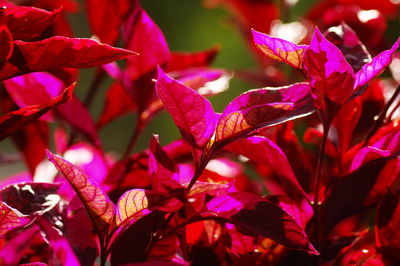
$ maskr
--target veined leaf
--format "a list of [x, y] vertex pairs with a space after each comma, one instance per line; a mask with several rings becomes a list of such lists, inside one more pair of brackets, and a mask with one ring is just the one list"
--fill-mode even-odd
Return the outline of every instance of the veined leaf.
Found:
[[13, 209], [8, 206], [3, 202], [0, 202], [0, 238], [6, 234], [7, 232], [19, 227], [23, 226], [27, 221], [23, 218], [18, 216], [13, 210]]
[[146, 196], [146, 191], [143, 189], [133, 189], [126, 192], [122, 195], [118, 201], [116, 211], [116, 226], [120, 226], [121, 224], [125, 224], [129, 222], [134, 222], [142, 217], [147, 215], [152, 212], [148, 209], [149, 205], [148, 200]]

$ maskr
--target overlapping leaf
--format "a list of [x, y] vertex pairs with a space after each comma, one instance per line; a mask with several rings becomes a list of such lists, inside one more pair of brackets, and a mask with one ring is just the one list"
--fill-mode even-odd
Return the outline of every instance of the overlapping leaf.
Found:
[[61, 104], [66, 102], [71, 99], [75, 83], [66, 89], [62, 94], [53, 99], [48, 103], [43, 105], [39, 105], [29, 106], [20, 109], [6, 114], [0, 117], [0, 141], [12, 134], [16, 131], [22, 128], [31, 122], [37, 119], [48, 111]]
[[71, 38], [56, 36], [40, 41], [31, 42], [15, 41], [13, 54], [0, 73], [1, 80], [13, 77], [14, 76], [37, 71], [45, 71], [60, 67], [77, 68], [88, 68], [112, 62], [134, 54], [133, 52], [123, 49], [112, 47], [105, 44], [101, 44], [94, 40], [90, 39]]
[[23, 226], [27, 221], [23, 218], [19, 216], [15, 213], [13, 209], [8, 206], [3, 202], [0, 202], [0, 239], [5, 234], [10, 231], [16, 228]]
[[176, 125], [180, 131], [184, 139], [190, 143], [193, 147], [203, 147], [210, 139], [214, 132], [217, 120], [217, 116], [214, 112], [210, 102], [193, 90], [167, 76], [161, 69], [159, 69], [156, 87], [157, 93], [164, 104], [164, 106], [171, 115]]
[[227, 142], [250, 133], [261, 128], [274, 125], [298, 118], [308, 115], [314, 111], [312, 104], [312, 100], [309, 96], [310, 88], [307, 83], [297, 83], [286, 87], [272, 88], [264, 88], [255, 90], [251, 90], [237, 97], [225, 108], [217, 125], [216, 129], [215, 140], [218, 142]]
[[151, 213], [152, 212], [148, 209], [149, 205], [149, 202], [144, 189], [133, 189], [126, 192], [122, 195], [118, 201], [116, 211], [116, 225], [119, 226], [126, 223], [130, 222], [134, 222], [143, 217]]
[[289, 248], [308, 251], [309, 253], [318, 254], [318, 253], [309, 241], [305, 233], [298, 223], [294, 220], [292, 216], [276, 205], [256, 195], [245, 192], [232, 192], [212, 199], [207, 205], [207, 211], [215, 216], [223, 218], [230, 222], [243, 227], [255, 233], [271, 239]]
[[1, 43], [0, 45], [1, 49], [0, 56], [0, 65], [2, 68], [6, 61], [7, 60], [11, 57], [13, 50], [14, 46], [13, 41], [11, 34], [8, 29], [5, 25], [1, 25], [0, 28], [0, 39]]
[[303, 60], [303, 54], [308, 45], [297, 45], [289, 41], [273, 37], [263, 33], [253, 30], [252, 31], [254, 41], [256, 45], [263, 53], [272, 58], [280, 62], [283, 62], [297, 68], [303, 68], [302, 64]]
[[112, 222], [114, 218], [115, 206], [108, 197], [95, 182], [88, 177], [85, 173], [69, 162], [58, 156], [52, 154], [48, 151], [48, 158], [64, 176], [72, 186], [84, 205], [99, 235], [104, 236], [112, 226]]

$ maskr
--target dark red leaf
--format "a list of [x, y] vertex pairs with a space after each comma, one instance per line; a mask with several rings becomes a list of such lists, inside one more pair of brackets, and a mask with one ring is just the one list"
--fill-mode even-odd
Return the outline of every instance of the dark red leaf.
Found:
[[204, 51], [196, 52], [172, 52], [171, 57], [166, 70], [168, 72], [182, 70], [190, 68], [199, 67], [205, 67], [210, 65], [215, 58], [220, 49], [218, 46], [212, 48]]
[[72, 186], [85, 207], [100, 237], [104, 237], [113, 226], [112, 222], [114, 218], [115, 208], [114, 204], [110, 200], [105, 192], [103, 192], [99, 186], [83, 172], [75, 166], [60, 157], [47, 152], [48, 158], [64, 176]]
[[72, 84], [60, 95], [53, 99], [49, 103], [42, 105], [38, 105], [25, 107], [13, 112], [8, 113], [0, 117], [0, 140], [2, 140], [33, 121], [37, 119], [48, 111], [57, 106], [61, 104], [66, 102], [71, 99], [73, 91], [75, 84]]
[[6, 79], [14, 76], [37, 71], [45, 71], [60, 67], [79, 68], [88, 68], [112, 62], [113, 61], [122, 59], [136, 53], [123, 49], [117, 48], [89, 39], [69, 38], [56, 36], [40, 41], [31, 42], [15, 41], [13, 54], [0, 73], [0, 79]]
[[1, 49], [0, 56], [0, 70], [4, 66], [5, 62], [10, 58], [13, 52], [14, 46], [13, 39], [8, 29], [5, 25], [1, 25], [0, 28], [0, 45]]

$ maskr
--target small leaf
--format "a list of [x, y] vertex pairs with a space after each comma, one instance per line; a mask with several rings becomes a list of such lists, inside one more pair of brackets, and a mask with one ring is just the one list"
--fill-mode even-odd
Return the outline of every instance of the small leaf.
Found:
[[118, 201], [116, 211], [116, 225], [117, 227], [123, 224], [129, 223], [130, 224], [135, 222], [141, 218], [151, 213], [149, 209], [148, 210], [149, 204], [148, 200], [146, 196], [146, 191], [143, 189], [133, 189], [126, 192], [122, 195]]
[[318, 254], [318, 253], [307, 238], [306, 234], [292, 216], [276, 205], [254, 194], [243, 192], [233, 192], [214, 198], [207, 203], [207, 211], [212, 214], [218, 217], [224, 218], [229, 222], [239, 225], [257, 234], [271, 239], [289, 248], [306, 251], [313, 254]]
[[392, 45], [391, 49], [382, 52], [373, 58], [371, 62], [365, 65], [355, 74], [355, 78], [354, 89], [358, 89], [362, 86], [366, 84], [374, 77], [380, 74], [391, 62], [395, 51], [399, 48], [400, 44], [400, 38], [398, 38], [396, 42]]
[[0, 202], [0, 238], [2, 237], [8, 232], [19, 227], [21, 227], [25, 224], [26, 224], [27, 220], [23, 218], [18, 216], [13, 210], [13, 209], [8, 206], [3, 202]]
[[5, 63], [11, 56], [13, 52], [14, 45], [12, 36], [8, 29], [5, 25], [1, 25], [0, 28], [0, 45], [1, 49], [0, 56], [0, 63], [1, 69]]
[[191, 68], [205, 67], [210, 65], [216, 56], [219, 51], [219, 46], [214, 47], [204, 51], [196, 52], [172, 52], [170, 60], [167, 67], [167, 72], [182, 70], [186, 69]]
[[58, 192], [59, 184], [25, 182], [27, 183], [22, 183], [10, 185], [2, 189], [0, 193], [0, 200], [7, 204], [9, 206], [17, 210], [24, 215], [32, 216], [41, 215], [51, 210], [59, 203], [60, 199]]
[[278, 124], [311, 114], [314, 110], [312, 104], [312, 100], [309, 96], [310, 87], [305, 83], [297, 83], [289, 86], [276, 88], [265, 88], [253, 90], [244, 93], [236, 98], [225, 108], [217, 125], [215, 138], [217, 142], [228, 142], [240, 137], [244, 136], [258, 129]]
[[164, 106], [171, 115], [182, 136], [188, 143], [194, 147], [203, 147], [210, 139], [214, 132], [217, 120], [217, 116], [214, 112], [210, 102], [193, 90], [169, 77], [159, 68], [156, 86], [157, 93], [164, 104]]
[[304, 52], [308, 45], [297, 45], [289, 41], [273, 37], [263, 33], [253, 30], [252, 31], [254, 41], [256, 45], [263, 53], [272, 58], [280, 62], [286, 63], [296, 68], [303, 68], [302, 64]]
[[51, 70], [55, 68], [65, 67], [70, 68], [88, 68], [112, 62], [113, 61], [122, 59], [136, 53], [123, 49], [117, 48], [104, 44], [102, 44], [92, 39], [74, 38], [56, 36], [44, 40], [32, 42], [14, 41], [14, 52], [10, 59], [6, 64], [0, 74], [1, 80], [13, 77], [14, 76], [32, 72]]
[[102, 191], [100, 187], [83, 172], [74, 165], [58, 156], [54, 155], [47, 151], [48, 158], [64, 176], [66, 178], [73, 188], [85, 207], [100, 237], [104, 237], [112, 226], [112, 222], [114, 218], [115, 208], [114, 204], [110, 200], [105, 192]]
[[31, 122], [37, 119], [48, 111], [57, 106], [70, 100], [72, 96], [73, 90], [75, 83], [70, 86], [60, 95], [50, 101], [49, 103], [42, 105], [27, 106], [16, 111], [8, 113], [0, 117], [0, 141], [12, 134], [16, 131], [22, 128]]

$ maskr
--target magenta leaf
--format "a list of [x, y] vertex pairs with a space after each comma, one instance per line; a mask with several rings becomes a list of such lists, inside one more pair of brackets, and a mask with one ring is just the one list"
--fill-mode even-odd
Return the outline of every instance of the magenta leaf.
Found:
[[4, 188], [0, 192], [0, 200], [24, 215], [31, 216], [42, 215], [47, 212], [51, 210], [59, 203], [60, 199], [58, 192], [59, 184], [25, 182], [27, 183], [22, 183], [10, 185]]
[[355, 78], [354, 89], [358, 89], [362, 86], [369, 82], [372, 78], [380, 74], [392, 61], [393, 56], [395, 51], [399, 48], [400, 44], [400, 38], [398, 38], [396, 42], [392, 45], [391, 49], [382, 52], [373, 58], [371, 62], [365, 65], [355, 74]]
[[296, 68], [303, 68], [302, 64], [304, 52], [308, 45], [297, 45], [289, 41], [273, 37], [255, 30], [252, 30], [254, 41], [256, 45], [263, 53], [272, 58], [280, 62], [286, 63]]
[[21, 217], [11, 208], [6, 204], [4, 202], [0, 202], [0, 238], [1, 238], [8, 232], [14, 229], [21, 227], [27, 223], [27, 220], [22, 217]]
[[156, 86], [157, 93], [164, 104], [164, 106], [171, 115], [183, 138], [194, 147], [202, 147], [206, 145], [214, 133], [215, 127], [217, 120], [217, 116], [214, 112], [210, 102], [193, 90], [169, 77], [159, 68]]
[[19, 40], [27, 40], [39, 37], [41, 33], [45, 31], [48, 27], [52, 25], [58, 16], [61, 12], [61, 8], [55, 10], [51, 12], [45, 10], [32, 7], [16, 6], [14, 7], [9, 7], [4, 10], [5, 15], [6, 19], [6, 24], [14, 39]]
[[292, 216], [282, 209], [269, 201], [257, 195], [245, 192], [233, 192], [214, 198], [207, 203], [207, 212], [215, 216], [223, 218], [230, 222], [243, 227], [257, 234], [271, 239], [289, 248], [306, 251], [313, 254], [318, 254], [318, 253], [307, 238], [306, 234], [299, 224], [294, 220]]
[[127, 223], [131, 224], [135, 222], [141, 218], [151, 213], [152, 212], [148, 209], [149, 205], [149, 202], [144, 189], [133, 189], [124, 193], [120, 198], [116, 206], [116, 218], [115, 222], [117, 227]]
[[100, 237], [104, 237], [108, 232], [112, 226], [112, 224], [114, 217], [115, 207], [108, 197], [106, 193], [102, 191], [100, 187], [82, 171], [75, 166], [60, 157], [47, 152], [48, 158], [64, 176], [66, 178], [73, 188], [85, 207]]
[[148, 165], [152, 186], [152, 190], [159, 192], [163, 192], [167, 193], [171, 191], [171, 189], [178, 189], [183, 187], [179, 183], [179, 169], [174, 161], [162, 148], [159, 143], [158, 136], [153, 135], [150, 141], [149, 150], [149, 161]]
[[16, 111], [8, 113], [0, 117], [0, 141], [12, 134], [16, 131], [24, 127], [44, 114], [55, 107], [70, 100], [72, 96], [73, 90], [75, 83], [70, 86], [60, 95], [50, 101], [46, 104], [40, 105], [27, 106]]
[[134, 54], [133, 52], [103, 44], [91, 39], [70, 38], [57, 36], [40, 41], [31, 42], [15, 41], [14, 52], [10, 59], [0, 73], [0, 79], [6, 79], [14, 76], [37, 71], [44, 71], [51, 70], [55, 68], [65, 67], [72, 68], [88, 68], [112, 62], [112, 61], [119, 60]]
[[[86, 8], [88, 15], [89, 23], [90, 23], [93, 34], [97, 36], [102, 42], [113, 45], [118, 39], [120, 34], [119, 30], [131, 9], [134, 1], [124, 0], [121, 1], [105, 0], [100, 1], [96, 0], [86, 0]], [[104, 19], [106, 17], [109, 19]]]
[[328, 105], [331, 104], [341, 105], [352, 95], [354, 82], [354, 72], [352, 68], [345, 59], [341, 51], [324, 37], [316, 27], [311, 43], [304, 53], [304, 59], [303, 64], [309, 80], [312, 89], [311, 92], [314, 102], [315, 107], [325, 113], [328, 112], [336, 112]]
[[225, 143], [246, 135], [258, 129], [278, 124], [311, 114], [314, 110], [312, 104], [312, 100], [309, 96], [310, 88], [307, 83], [297, 83], [289, 86], [276, 88], [265, 88], [247, 91], [233, 100], [224, 110], [218, 123], [216, 129], [215, 140], [220, 143]]
[[240, 139], [233, 142], [224, 148], [228, 150], [242, 155], [248, 158], [252, 161], [270, 166], [279, 176], [278, 181], [288, 196], [296, 199], [309, 198], [300, 185], [283, 151], [272, 141], [264, 137], [258, 136], [254, 136], [246, 139]]

